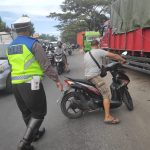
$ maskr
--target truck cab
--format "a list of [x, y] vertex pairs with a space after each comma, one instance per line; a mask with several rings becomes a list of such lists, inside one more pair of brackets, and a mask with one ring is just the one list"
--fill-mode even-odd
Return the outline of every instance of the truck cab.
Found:
[[79, 32], [77, 35], [77, 44], [81, 47], [79, 48], [83, 48], [86, 52], [87, 51], [91, 49], [91, 41], [96, 40], [100, 41], [100, 33], [99, 32], [91, 31], [86, 31], [82, 32]]

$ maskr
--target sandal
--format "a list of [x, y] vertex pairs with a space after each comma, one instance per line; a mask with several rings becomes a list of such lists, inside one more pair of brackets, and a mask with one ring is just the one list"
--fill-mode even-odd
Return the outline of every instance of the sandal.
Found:
[[104, 123], [109, 124], [116, 124], [120, 123], [120, 120], [116, 118], [111, 118], [113, 119], [104, 121]]

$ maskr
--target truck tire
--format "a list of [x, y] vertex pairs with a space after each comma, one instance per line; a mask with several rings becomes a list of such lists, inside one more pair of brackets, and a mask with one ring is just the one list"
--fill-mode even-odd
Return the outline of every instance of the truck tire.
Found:
[[6, 92], [7, 94], [11, 94], [12, 93], [12, 89], [11, 76], [9, 73], [6, 80]]

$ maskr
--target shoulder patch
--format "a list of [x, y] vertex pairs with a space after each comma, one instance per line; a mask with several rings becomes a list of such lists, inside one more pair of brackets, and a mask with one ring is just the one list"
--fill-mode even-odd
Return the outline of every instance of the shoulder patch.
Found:
[[8, 50], [8, 55], [19, 54], [23, 54], [23, 46], [21, 45], [13, 45], [9, 47]]

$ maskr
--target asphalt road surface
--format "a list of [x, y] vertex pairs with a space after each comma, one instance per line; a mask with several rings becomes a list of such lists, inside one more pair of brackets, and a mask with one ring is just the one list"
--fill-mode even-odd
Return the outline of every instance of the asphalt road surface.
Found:
[[[54, 81], [47, 79], [47, 78], [43, 81], [47, 97], [47, 102], [48, 112], [43, 124], [46, 128], [46, 133], [42, 139], [38, 142], [34, 143], [35, 148], [38, 150], [149, 150], [150, 148], [150, 76], [137, 72], [131, 70], [127, 70], [127, 74], [130, 76], [131, 82], [129, 86], [129, 90], [133, 99], [134, 105], [134, 111], [129, 112], [124, 104], [121, 107], [111, 111], [113, 115], [117, 116], [121, 119], [121, 123], [117, 125], [108, 125], [104, 124], [103, 119], [103, 112], [99, 111], [85, 114], [82, 118], [75, 120], [70, 120], [64, 116], [61, 112], [59, 105], [57, 105], [56, 100], [60, 97], [61, 93], [56, 87]], [[8, 95], [4, 94], [4, 91], [0, 91], [0, 150], [15, 150], [18, 142], [24, 133], [25, 129], [25, 126], [20, 113], [14, 99], [13, 95]], [[70, 73], [61, 75], [61, 80], [63, 81], [65, 75], [76, 78], [83, 78], [83, 55], [77, 52], [71, 56], [67, 56], [70, 64]], [[106, 79], [109, 85], [111, 79], [109, 73]]]

